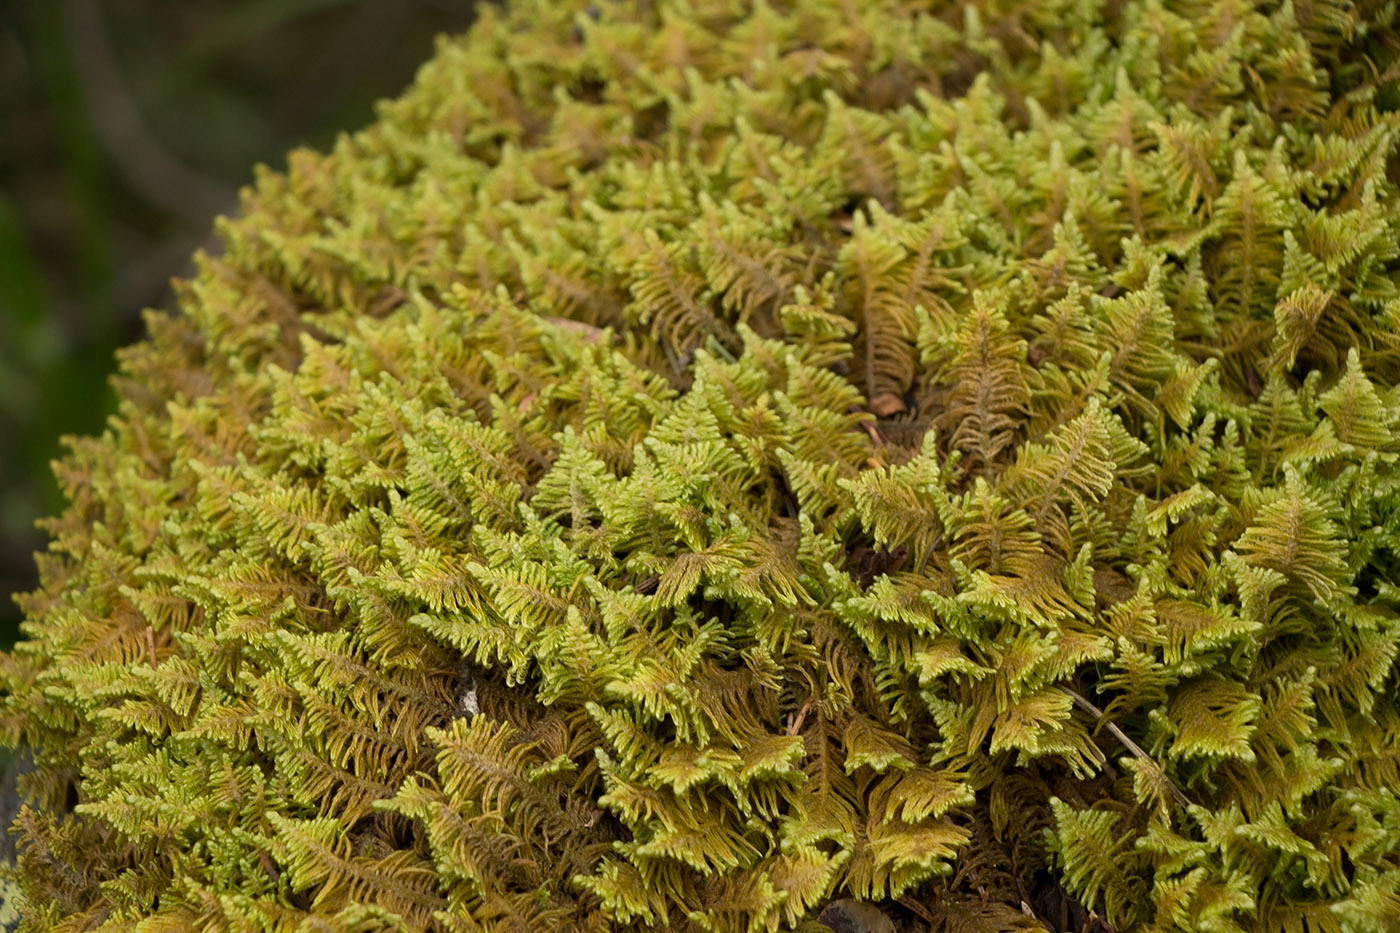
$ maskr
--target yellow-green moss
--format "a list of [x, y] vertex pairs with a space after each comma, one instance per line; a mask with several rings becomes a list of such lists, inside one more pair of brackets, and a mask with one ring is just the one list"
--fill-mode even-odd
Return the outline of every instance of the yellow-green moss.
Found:
[[58, 471], [72, 505], [56, 520], [21, 645], [0, 659], [4, 736], [35, 751], [18, 857], [28, 930], [804, 930], [831, 897], [859, 897], [940, 929], [1042, 929], [1074, 895], [1122, 931], [1375, 931], [1400, 928], [1400, 732], [1395, 666], [1400, 637], [1400, 221], [1395, 4], [1076, 2], [955, 6], [886, 0], [534, 2], [484, 8], [469, 37], [445, 41], [411, 90], [329, 154], [293, 153], [286, 173], [262, 172], [171, 315], [151, 314], [149, 339], [122, 354], [121, 411], [101, 438], [77, 440]]

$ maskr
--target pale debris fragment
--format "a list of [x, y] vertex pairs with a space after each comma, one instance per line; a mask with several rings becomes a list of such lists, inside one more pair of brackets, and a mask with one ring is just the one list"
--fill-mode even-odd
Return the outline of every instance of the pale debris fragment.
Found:
[[468, 662], [464, 659], [461, 663], [458, 672], [455, 691], [457, 699], [454, 718], [466, 718], [469, 722], [479, 711], [478, 700], [474, 675]]

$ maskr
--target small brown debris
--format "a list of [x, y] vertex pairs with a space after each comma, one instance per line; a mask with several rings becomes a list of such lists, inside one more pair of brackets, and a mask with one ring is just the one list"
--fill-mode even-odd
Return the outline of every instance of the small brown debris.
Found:
[[604, 335], [604, 330], [584, 322], [553, 316], [542, 316], [542, 319], [553, 325], [580, 335], [589, 342], [598, 342]]
[[907, 407], [904, 401], [897, 395], [893, 393], [884, 393], [871, 400], [869, 407], [871, 411], [879, 417], [884, 418], [907, 411]]
[[1244, 371], [1246, 379], [1247, 388], [1252, 399], [1257, 401], [1263, 391], [1264, 386], [1258, 374], [1252, 366], [1246, 365]]
[[896, 933], [893, 921], [882, 911], [870, 903], [849, 899], [842, 899], [828, 903], [816, 920], [837, 933]]

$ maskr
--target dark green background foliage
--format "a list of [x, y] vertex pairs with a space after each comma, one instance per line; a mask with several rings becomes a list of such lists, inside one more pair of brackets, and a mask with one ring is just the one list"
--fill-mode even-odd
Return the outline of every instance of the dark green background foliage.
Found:
[[297, 144], [328, 145], [338, 132], [369, 120], [373, 99], [400, 90], [431, 50], [433, 33], [469, 25], [475, 4], [459, 0], [16, 0], [0, 4], [0, 439], [0, 644], [10, 645], [20, 617], [8, 594], [34, 586], [32, 552], [44, 546], [33, 521], [63, 506], [48, 463], [60, 454], [59, 435], [96, 433], [115, 406], [108, 385], [113, 350], [140, 336], [140, 308], [169, 302], [169, 277], [190, 271], [189, 257], [197, 247], [215, 248], [208, 231], [214, 214], [231, 212], [255, 162], [284, 163], [286, 150]]
[[259, 176], [168, 314], [149, 315], [149, 339], [120, 353], [119, 413], [101, 437], [76, 441], [58, 473], [66, 497], [19, 646], [0, 658], [4, 737], [36, 750], [18, 861], [32, 929], [428, 930], [808, 930], [831, 897], [876, 901], [908, 929], [1374, 932], [1400, 927], [1400, 587], [1400, 42], [1394, 4], [1098, 3], [939, 5], [896, 1], [518, 3], [450, 42], [367, 130]]

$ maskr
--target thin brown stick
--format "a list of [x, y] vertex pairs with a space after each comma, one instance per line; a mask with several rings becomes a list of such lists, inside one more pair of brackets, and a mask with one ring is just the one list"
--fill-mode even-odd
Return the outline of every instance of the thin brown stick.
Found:
[[804, 703], [795, 716], [789, 716], [789, 720], [785, 731], [790, 735], [795, 735], [800, 732], [811, 705], [811, 698], [809, 697]]
[[919, 562], [916, 572], [917, 575], [922, 575], [929, 559], [934, 551], [944, 538], [944, 532], [941, 530], [926, 550]]
[[1170, 790], [1174, 799], [1183, 807], [1191, 806], [1191, 801], [1184, 794], [1166, 775], [1164, 769], [1147, 753], [1111, 721], [1106, 719], [1104, 713], [1076, 691], [1064, 685], [1059, 685], [1060, 690], [1070, 696], [1076, 706], [1089, 713], [1099, 722], [1135, 757], [1144, 762], [1160, 774]]

